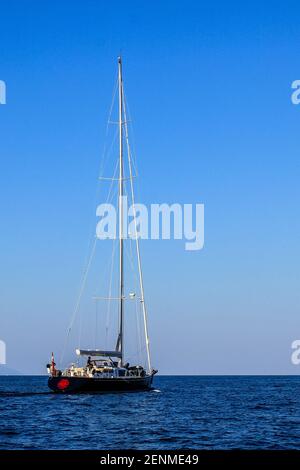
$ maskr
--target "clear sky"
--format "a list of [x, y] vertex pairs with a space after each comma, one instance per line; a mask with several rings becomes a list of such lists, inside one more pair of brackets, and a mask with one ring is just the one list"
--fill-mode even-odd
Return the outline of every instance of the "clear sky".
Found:
[[299, 4], [295, 2], [238, 2], [166, 1], [162, 2], [120, 1], [5, 1], [0, 2], [0, 78], [7, 84], [7, 105], [0, 105], [0, 153], [1, 161], [0, 338], [6, 341], [8, 366], [24, 372], [42, 373], [53, 349], [59, 356], [77, 293], [91, 227], [95, 223], [95, 190], [107, 116], [116, 73], [116, 58], [122, 50], [126, 91], [134, 126], [135, 145], [139, 169], [140, 201], [147, 203], [156, 202], [205, 203], [205, 248], [198, 252], [186, 252], [183, 241], [145, 241], [142, 247], [154, 366], [162, 373], [218, 374], [297, 373], [300, 369], [290, 363], [291, 341], [300, 338], [299, 197], [299, 147], [300, 107], [291, 103], [291, 82], [300, 78]]

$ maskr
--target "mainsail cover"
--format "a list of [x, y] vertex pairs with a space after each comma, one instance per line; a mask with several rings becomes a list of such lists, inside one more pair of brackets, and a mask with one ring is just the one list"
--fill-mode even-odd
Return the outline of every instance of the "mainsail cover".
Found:
[[79, 356], [94, 356], [107, 357], [111, 357], [122, 358], [122, 355], [120, 351], [111, 351], [96, 349], [76, 349], [76, 354]]

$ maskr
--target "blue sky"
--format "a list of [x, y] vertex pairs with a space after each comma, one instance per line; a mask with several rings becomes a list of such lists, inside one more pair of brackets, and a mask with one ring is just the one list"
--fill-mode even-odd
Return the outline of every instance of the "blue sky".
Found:
[[145, 241], [142, 247], [154, 366], [164, 373], [219, 374], [298, 373], [298, 368], [290, 363], [291, 341], [300, 338], [299, 251], [299, 145], [300, 107], [291, 103], [291, 82], [300, 78], [298, 6], [296, 2], [252, 2], [248, 5], [235, 2], [166, 1], [162, 2], [87, 1], [1, 1], [1, 45], [0, 78], [7, 84], [7, 104], [0, 107], [1, 260], [0, 337], [6, 341], [8, 365], [24, 372], [41, 373], [52, 350], [60, 352], [77, 292], [91, 228], [95, 223], [95, 191], [108, 111], [116, 73], [116, 57], [122, 51], [126, 92], [133, 120], [135, 144], [139, 170], [139, 195], [142, 202], [205, 203], [205, 248], [198, 252], [186, 252], [182, 241]]

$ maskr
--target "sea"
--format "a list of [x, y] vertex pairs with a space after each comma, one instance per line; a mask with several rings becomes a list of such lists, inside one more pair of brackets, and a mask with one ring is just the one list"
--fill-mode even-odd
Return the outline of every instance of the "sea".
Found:
[[147, 449], [161, 450], [184, 449], [300, 449], [300, 377], [293, 376], [155, 376], [153, 390], [145, 392], [94, 394], [56, 394], [48, 390], [46, 376], [0, 376], [0, 449]]

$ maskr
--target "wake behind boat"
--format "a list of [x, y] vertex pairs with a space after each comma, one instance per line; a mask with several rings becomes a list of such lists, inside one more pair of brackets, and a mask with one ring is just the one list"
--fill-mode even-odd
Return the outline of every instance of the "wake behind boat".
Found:
[[[118, 164], [119, 170], [119, 178], [114, 178], [118, 183], [118, 217], [119, 273], [118, 298], [109, 297], [105, 300], [117, 300], [119, 305], [119, 315], [117, 339], [115, 348], [111, 350], [101, 349], [76, 349], [77, 357], [81, 360], [85, 358], [85, 364], [81, 365], [77, 362], [62, 370], [56, 368], [53, 352], [50, 364], [46, 364], [49, 375], [48, 384], [50, 389], [56, 392], [95, 392], [118, 391], [150, 390], [153, 378], [157, 371], [152, 369], [150, 357], [149, 340], [147, 321], [147, 314], [144, 296], [144, 288], [137, 228], [134, 196], [132, 166], [129, 143], [122, 75], [122, 62], [119, 56], [118, 61], [118, 114], [119, 154]], [[140, 295], [139, 300], [141, 306], [146, 354], [147, 360], [147, 366], [137, 365], [132, 365], [125, 361], [124, 342], [124, 305], [126, 298], [124, 288], [124, 268], [123, 211], [124, 181], [128, 179], [130, 183], [131, 195], [135, 228], [135, 241]], [[129, 178], [124, 177], [123, 145], [124, 134], [125, 134], [126, 145], [128, 158]], [[129, 298], [135, 298], [135, 293], [130, 293]]]

